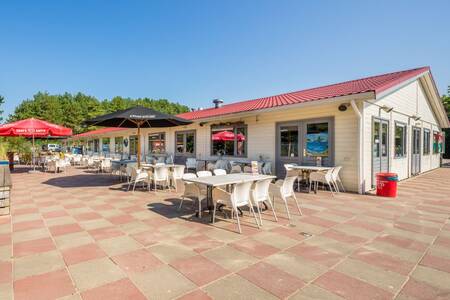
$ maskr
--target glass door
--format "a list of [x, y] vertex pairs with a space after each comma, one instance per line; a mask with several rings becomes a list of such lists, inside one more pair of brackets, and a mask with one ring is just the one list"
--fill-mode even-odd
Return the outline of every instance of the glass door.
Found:
[[389, 121], [385, 120], [377, 119], [373, 119], [372, 132], [372, 185], [375, 186], [375, 181], [376, 173], [389, 171]]
[[322, 120], [314, 120], [303, 122], [303, 139], [302, 152], [303, 150], [302, 164], [307, 165], [317, 165], [320, 160], [321, 165], [327, 166], [332, 165], [333, 158], [331, 149], [333, 148], [331, 144], [333, 131], [332, 130], [332, 121], [328, 119], [324, 119]]

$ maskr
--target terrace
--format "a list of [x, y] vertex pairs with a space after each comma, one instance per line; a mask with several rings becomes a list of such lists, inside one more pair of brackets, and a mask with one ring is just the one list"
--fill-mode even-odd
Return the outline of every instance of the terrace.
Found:
[[290, 225], [281, 202], [277, 203], [278, 222], [274, 222], [271, 211], [264, 212], [262, 229], [257, 229], [252, 218], [243, 217], [242, 234], [237, 233], [235, 223], [219, 214], [216, 224], [209, 224], [207, 215], [199, 222], [188, 203], [178, 212], [179, 194], [167, 191], [149, 192], [145, 190], [126, 192], [115, 176], [97, 174], [73, 166], [62, 174], [29, 174], [18, 169], [13, 175], [12, 209], [11, 217], [0, 217], [0, 299], [284, 299], [430, 299], [450, 297], [450, 185], [443, 178], [450, 178], [450, 168], [442, 168], [400, 183], [398, 198], [392, 199], [346, 193], [333, 196], [328, 192], [297, 194], [304, 216], [299, 216], [295, 208], [290, 209], [293, 218]]

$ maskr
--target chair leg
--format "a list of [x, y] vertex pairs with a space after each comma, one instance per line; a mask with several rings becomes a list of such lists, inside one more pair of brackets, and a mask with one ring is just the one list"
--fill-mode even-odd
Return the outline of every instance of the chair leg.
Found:
[[297, 207], [300, 215], [302, 215], [302, 212], [299, 204], [297, 199], [295, 195], [295, 193], [291, 196], [293, 197]]
[[[216, 203], [214, 203], [213, 210], [213, 220], [212, 222], [214, 225], [216, 213]], [[199, 217], [200, 215], [201, 208], [199, 211]]]
[[131, 186], [131, 180], [130, 182], [129, 180], [128, 185], [127, 191], [129, 191], [129, 190]]
[[288, 218], [290, 220], [291, 218], [288, 206], [287, 199], [283, 197], [282, 199], [283, 199], [285, 206]]
[[178, 210], [180, 210], [182, 206], [184, 200], [184, 196], [182, 196], [181, 199], [180, 206], [179, 204]]
[[270, 198], [268, 201], [273, 213], [274, 217], [276, 221], [277, 223], [278, 221], [275, 210], [273, 206], [271, 200], [270, 202]]
[[135, 189], [137, 181], [135, 181], [133, 187], [133, 191], [134, 193]]
[[[236, 212], [236, 216], [238, 228], [240, 234], [242, 234], [241, 226], [240, 224], [239, 213], [236, 208], [235, 214]], [[235, 209], [234, 207], [233, 210]]]
[[[255, 222], [258, 228], [260, 228], [260, 226], [253, 207], [250, 203], [249, 205], [249, 208], [253, 215], [255, 220]], [[261, 218], [261, 214], [259, 214], [260, 219]], [[258, 212], [259, 210], [259, 204], [258, 206]]]
[[261, 214], [260, 203], [258, 202], [256, 203], [257, 211], [259, 216], [260, 224], [262, 227], [262, 218]]
[[337, 181], [338, 181], [338, 184], [339, 182], [342, 188], [342, 191], [345, 192], [345, 189], [341, 180], [340, 179], [339, 177]]
[[327, 184], [330, 189], [332, 196], [334, 196], [334, 194], [332, 186], [330, 182], [327, 183]]
[[[199, 210], [198, 215], [201, 220], [202, 217], [202, 208], [201, 201], [202, 201], [201, 197], [198, 197], [198, 208]], [[213, 213], [214, 215], [215, 210], [215, 208]], [[217, 204], [214, 204], [214, 208], [215, 206]]]

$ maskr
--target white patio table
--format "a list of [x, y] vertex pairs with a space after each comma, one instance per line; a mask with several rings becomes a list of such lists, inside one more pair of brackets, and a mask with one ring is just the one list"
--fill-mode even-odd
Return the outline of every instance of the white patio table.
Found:
[[215, 187], [221, 186], [239, 184], [237, 183], [252, 182], [267, 179], [275, 179], [277, 176], [267, 175], [254, 174], [242, 173], [235, 173], [231, 174], [214, 176], [200, 177], [194, 178], [184, 179], [185, 181], [203, 185], [207, 186], [207, 207], [210, 213], [211, 218], [209, 222], [212, 222], [213, 214], [210, 212], [213, 208], [212, 192]]
[[[307, 183], [310, 184], [309, 180], [309, 176], [311, 172], [318, 172], [327, 171], [331, 169], [332, 169], [332, 167], [320, 166], [305, 166], [297, 165], [293, 165], [289, 167], [294, 170], [298, 170], [299, 172], [306, 173], [307, 179]], [[298, 187], [298, 191], [300, 189], [299, 185]]]

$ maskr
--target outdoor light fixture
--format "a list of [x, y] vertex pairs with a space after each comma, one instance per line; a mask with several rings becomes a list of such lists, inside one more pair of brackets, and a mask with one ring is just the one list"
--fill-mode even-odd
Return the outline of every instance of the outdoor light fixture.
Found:
[[382, 110], [388, 113], [392, 111], [393, 109], [394, 108], [386, 105], [384, 105], [380, 107]]
[[417, 115], [412, 115], [411, 118], [415, 121], [419, 121], [421, 118], [421, 116]]
[[339, 105], [338, 110], [342, 112], [346, 111], [348, 106], [350, 105], [346, 103], [344, 104]]

